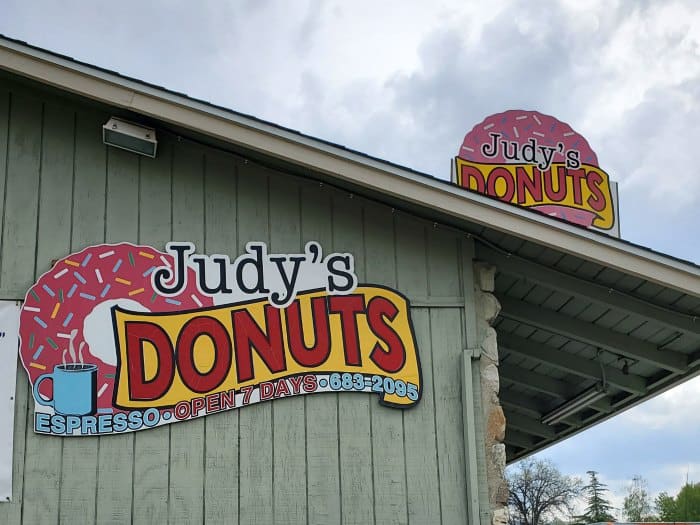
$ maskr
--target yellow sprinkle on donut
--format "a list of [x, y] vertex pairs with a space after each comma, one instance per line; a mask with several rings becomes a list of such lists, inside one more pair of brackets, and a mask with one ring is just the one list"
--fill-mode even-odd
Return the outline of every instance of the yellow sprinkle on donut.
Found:
[[133, 296], [142, 293], [146, 289], [142, 288], [138, 288], [140, 289], [136, 289], [129, 292], [128, 293], [129, 296]]
[[131, 281], [129, 281], [118, 277], [114, 280], [117, 282], [121, 284], [127, 285], [131, 285], [132, 284]]

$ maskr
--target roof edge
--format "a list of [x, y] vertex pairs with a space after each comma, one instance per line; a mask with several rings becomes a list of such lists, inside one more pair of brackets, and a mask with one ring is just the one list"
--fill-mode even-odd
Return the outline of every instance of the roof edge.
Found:
[[126, 77], [0, 36], [0, 68], [20, 76], [111, 106], [132, 111], [207, 136], [259, 152], [268, 156], [322, 173], [343, 181], [466, 221], [482, 225], [613, 268], [622, 272], [696, 296], [700, 296], [700, 267], [636, 245], [567, 223], [472, 192], [436, 178], [378, 159], [254, 118]]

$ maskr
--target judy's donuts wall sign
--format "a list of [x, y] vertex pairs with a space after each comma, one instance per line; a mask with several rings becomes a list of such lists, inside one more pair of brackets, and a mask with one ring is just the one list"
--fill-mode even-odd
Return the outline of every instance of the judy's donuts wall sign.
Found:
[[28, 290], [20, 315], [20, 357], [31, 383], [35, 405], [34, 426], [36, 432], [64, 436], [98, 435], [137, 431], [278, 398], [324, 392], [376, 392], [382, 405], [406, 409], [416, 404], [421, 398], [421, 373], [407, 299], [396, 291], [377, 285], [358, 285], [351, 253], [331, 253], [325, 256], [318, 242], [308, 242], [302, 254], [271, 254], [262, 242], [249, 242], [244, 253], [232, 261], [225, 255], [198, 255], [192, 242], [170, 242], [163, 251], [127, 243], [92, 246], [60, 260]]
[[465, 188], [563, 219], [569, 222], [619, 236], [616, 186], [599, 166], [597, 156], [585, 139], [568, 125], [550, 116], [534, 111], [512, 110], [490, 116], [476, 126], [465, 136], [453, 166], [453, 182]]

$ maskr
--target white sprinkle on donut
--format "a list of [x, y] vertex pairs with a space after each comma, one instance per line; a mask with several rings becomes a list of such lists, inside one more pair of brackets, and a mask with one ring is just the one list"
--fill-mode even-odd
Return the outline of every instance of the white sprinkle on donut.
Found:
[[102, 396], [106, 389], [107, 389], [108, 385], [107, 383], [104, 383], [101, 387], [99, 391], [97, 396], [98, 398]]

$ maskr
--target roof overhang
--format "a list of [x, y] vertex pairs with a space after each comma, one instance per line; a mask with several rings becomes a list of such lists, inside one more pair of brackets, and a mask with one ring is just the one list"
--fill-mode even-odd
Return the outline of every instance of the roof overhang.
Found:
[[[511, 460], [533, 452], [607, 418], [699, 373], [700, 363], [700, 266], [465, 190], [447, 182], [270, 123], [38, 49], [16, 41], [0, 38], [0, 69], [110, 107], [143, 116], [165, 126], [215, 141], [231, 148], [351, 189], [459, 229], [476, 239], [478, 258], [493, 263], [498, 269], [495, 292], [504, 307], [496, 322], [501, 350], [502, 398], [509, 423], [507, 436], [508, 456]], [[610, 394], [555, 425], [542, 424], [543, 415], [603, 380]]]

